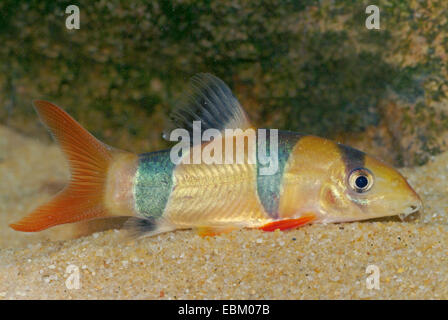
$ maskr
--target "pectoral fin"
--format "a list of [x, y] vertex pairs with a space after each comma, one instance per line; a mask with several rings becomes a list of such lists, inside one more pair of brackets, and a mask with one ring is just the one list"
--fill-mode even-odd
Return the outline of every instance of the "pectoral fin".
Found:
[[303, 226], [315, 220], [316, 216], [313, 214], [309, 214], [302, 217], [295, 219], [287, 219], [275, 221], [262, 226], [258, 228], [262, 230], [270, 232], [275, 231], [276, 229], [283, 230], [281, 231], [295, 228]]

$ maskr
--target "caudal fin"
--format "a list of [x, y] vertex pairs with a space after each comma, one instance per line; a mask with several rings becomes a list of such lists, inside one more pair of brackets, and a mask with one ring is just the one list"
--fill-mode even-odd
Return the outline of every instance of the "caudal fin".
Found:
[[30, 214], [19, 221], [9, 226], [17, 231], [32, 232], [39, 231], [56, 225], [108, 216], [103, 199], [108, 168], [116, 150], [102, 143], [94, 137], [64, 111], [55, 105], [45, 101], [35, 101], [34, 105], [42, 121], [52, 133], [59, 144], [69, 162], [71, 174], [71, 180], [67, 186], [49, 202], [37, 208]]

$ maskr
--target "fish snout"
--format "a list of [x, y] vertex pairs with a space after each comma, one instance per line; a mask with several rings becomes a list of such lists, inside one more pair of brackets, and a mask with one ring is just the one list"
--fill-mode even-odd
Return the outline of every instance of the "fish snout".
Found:
[[412, 202], [399, 214], [400, 219], [402, 219], [402, 220], [410, 215], [419, 211], [423, 208], [423, 203], [421, 199], [415, 191], [414, 190]]

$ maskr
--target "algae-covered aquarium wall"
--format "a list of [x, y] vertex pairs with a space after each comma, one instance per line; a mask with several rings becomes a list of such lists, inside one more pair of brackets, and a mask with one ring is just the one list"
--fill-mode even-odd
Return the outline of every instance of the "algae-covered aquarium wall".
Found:
[[[58, 298], [203, 299], [378, 299], [448, 299], [447, 234], [448, 183], [448, 1], [382, 1], [206, 0], [102, 1], [2, 0], [0, 8], [0, 299]], [[135, 153], [143, 153], [169, 148], [171, 144], [162, 139], [162, 133], [170, 118], [170, 113], [181, 105], [191, 77], [199, 73], [209, 73], [221, 78], [237, 98], [254, 128], [273, 128], [317, 136], [349, 145], [387, 163], [403, 176], [422, 201], [424, 207], [403, 221], [389, 214], [368, 216], [378, 219], [344, 224], [315, 224], [287, 231], [266, 232], [243, 228], [222, 233], [192, 230], [174, 231], [150, 237], [123, 240], [121, 234], [126, 218], [100, 219], [63, 225], [40, 232], [22, 233], [8, 227], [48, 201], [67, 184], [70, 178], [69, 164], [40, 121], [33, 107], [33, 100], [46, 100], [60, 106], [96, 138], [113, 147]], [[255, 194], [261, 206], [273, 208], [262, 195], [281, 199], [287, 184], [281, 178], [258, 182]], [[80, 267], [82, 288], [66, 289], [67, 265]], [[376, 265], [381, 271], [381, 289], [366, 287], [366, 267]], [[399, 188], [391, 189], [382, 203], [404, 201]], [[147, 203], [135, 189], [131, 195], [136, 198], [136, 210]], [[175, 197], [159, 190], [155, 193], [161, 202]], [[156, 169], [159, 176], [172, 171], [159, 163]], [[308, 162], [324, 158], [326, 152], [315, 152]], [[275, 269], [275, 282], [266, 283], [264, 275], [272, 275]], [[230, 189], [216, 199], [241, 193]], [[150, 189], [140, 193], [151, 197], [155, 190]], [[341, 156], [346, 165], [356, 163]], [[321, 201], [311, 208], [323, 207]], [[322, 179], [311, 175], [312, 181]], [[207, 192], [197, 191], [206, 198]]]
[[114, 1], [80, 2], [80, 28], [68, 30], [65, 25], [69, 15], [64, 12], [70, 1], [7, 1], [0, 3], [2, 45], [0, 51], [1, 123], [27, 134], [41, 133], [31, 106], [32, 99], [44, 98], [58, 103], [69, 111], [100, 139], [109, 139], [118, 147], [140, 152], [163, 147], [159, 135], [164, 119], [192, 75], [199, 72], [209, 72], [217, 75], [230, 84], [257, 125], [275, 127], [367, 144], [370, 151], [380, 154], [397, 165], [424, 164], [429, 157], [446, 149], [447, 37], [448, 27], [445, 1], [380, 1], [380, 30], [365, 27], [367, 1]]

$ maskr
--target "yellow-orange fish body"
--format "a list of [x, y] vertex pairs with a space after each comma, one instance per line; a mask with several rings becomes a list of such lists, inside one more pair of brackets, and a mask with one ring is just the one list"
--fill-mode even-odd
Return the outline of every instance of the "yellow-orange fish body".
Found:
[[[192, 121], [201, 121], [201, 135], [212, 129], [223, 135], [213, 140], [214, 146], [222, 146], [222, 155], [216, 156], [217, 148], [213, 153], [215, 162], [198, 161], [210, 147], [212, 139], [201, 143], [192, 142], [182, 151], [179, 163], [173, 162], [173, 149], [138, 155], [114, 149], [96, 140], [67, 114], [56, 106], [44, 101], [34, 102], [43, 121], [55, 135], [70, 163], [72, 179], [66, 188], [49, 203], [37, 208], [33, 213], [12, 225], [13, 229], [24, 231], [37, 231], [59, 224], [110, 216], [130, 216], [129, 227], [139, 235], [150, 235], [177, 229], [196, 228], [203, 234], [213, 234], [240, 228], [260, 228], [267, 231], [293, 228], [309, 223], [346, 222], [402, 214], [409, 214], [421, 208], [421, 200], [405, 179], [397, 170], [357, 150], [323, 138], [284, 131], [260, 131], [251, 127], [246, 115], [228, 87], [219, 79], [208, 74], [199, 74], [192, 79], [192, 88], [185, 102], [173, 114], [173, 128], [183, 128], [194, 135]], [[262, 172], [268, 165], [260, 152], [260, 141], [264, 141], [276, 155], [276, 169], [268, 175]], [[240, 149], [236, 141], [241, 137], [249, 142]], [[226, 129], [237, 129], [236, 133], [226, 134]], [[241, 155], [242, 161], [235, 161]]]

